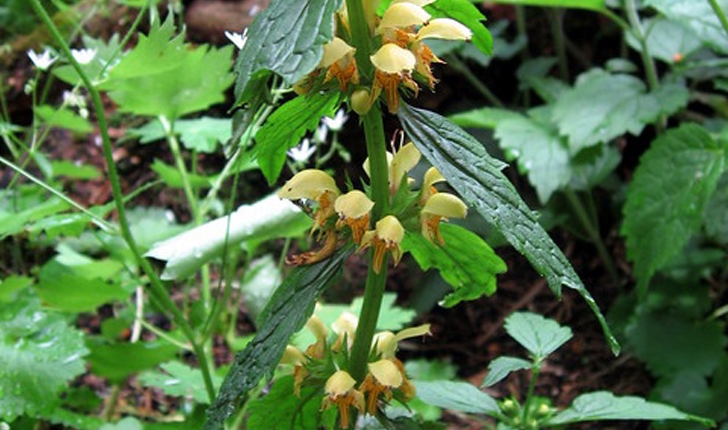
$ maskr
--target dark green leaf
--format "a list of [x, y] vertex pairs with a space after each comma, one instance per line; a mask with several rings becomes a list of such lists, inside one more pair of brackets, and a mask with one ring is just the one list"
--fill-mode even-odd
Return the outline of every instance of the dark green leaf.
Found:
[[704, 222], [706, 233], [714, 238], [724, 245], [728, 245], [728, 172], [724, 172], [719, 181], [715, 192], [707, 203], [704, 218]]
[[649, 402], [642, 398], [630, 396], [618, 397], [609, 392], [602, 391], [592, 393], [582, 394], [575, 399], [571, 407], [561, 412], [552, 418], [547, 419], [544, 425], [549, 426], [561, 425], [586, 421], [609, 420], [664, 420], [668, 419], [696, 421], [708, 425], [715, 425], [709, 420], [684, 413], [671, 406], [654, 402]]
[[61, 315], [42, 310], [39, 299], [30, 295], [29, 289], [15, 293], [15, 300], [0, 305], [0, 356], [2, 360], [0, 367], [0, 420], [12, 422], [16, 417], [25, 414], [31, 416], [50, 413], [60, 401], [60, 392], [66, 387], [68, 382], [85, 371], [84, 363], [82, 357], [88, 353], [83, 342], [83, 333], [69, 326]]
[[528, 312], [518, 312], [509, 316], [505, 321], [505, 328], [509, 335], [525, 348], [538, 360], [540, 360], [546, 357], [565, 343], [573, 336], [572, 330], [568, 327], [560, 326], [556, 321], [544, 318], [540, 315]]
[[511, 373], [520, 370], [529, 369], [534, 365], [529, 361], [515, 357], [501, 356], [491, 362], [488, 367], [488, 372], [487, 376], [483, 382], [481, 387], [486, 387], [494, 385], [507, 377]]
[[449, 17], [461, 23], [467, 27], [473, 32], [472, 42], [483, 54], [492, 55], [493, 51], [493, 39], [491, 34], [482, 22], [487, 18], [468, 0], [438, 0], [427, 7], [434, 17]]
[[271, 389], [264, 397], [250, 401], [248, 409], [248, 417], [246, 429], [251, 430], [305, 430], [321, 428], [321, 401], [323, 394], [321, 387], [303, 387], [299, 396], [294, 394], [294, 382], [292, 376], [285, 376], [276, 380]]
[[702, 127], [691, 123], [667, 132], [653, 142], [649, 150], [643, 155], [627, 192], [627, 199], [624, 208], [624, 223], [620, 232], [626, 236], [627, 254], [634, 263], [634, 273], [641, 291], [645, 288], [653, 274], [681, 250], [700, 226], [706, 204], [716, 187], [718, 180], [725, 169], [725, 150], [718, 145]]
[[[663, 14], [670, 20], [680, 25], [686, 26], [704, 42], [712, 48], [723, 54], [728, 53], [728, 40], [724, 29], [719, 19], [713, 10], [709, 1], [679, 0], [645, 0], [642, 5], [653, 7]], [[728, 1], [724, 0], [717, 0], [717, 4], [722, 11], [728, 10]], [[670, 37], [675, 37], [675, 33], [671, 33]]]
[[299, 96], [279, 107], [270, 117], [256, 135], [256, 152], [259, 165], [269, 184], [273, 184], [277, 179], [285, 162], [287, 150], [297, 145], [306, 132], [314, 130], [318, 125], [321, 117], [333, 115], [339, 105], [339, 95], [336, 91], [322, 94], [318, 93], [305, 96]]
[[251, 101], [271, 72], [281, 76], [287, 84], [292, 84], [301, 79], [318, 65], [323, 51], [322, 45], [334, 38], [334, 14], [341, 6], [343, 0], [305, 0], [297, 1], [273, 0], [267, 8], [257, 15], [248, 32], [248, 38], [243, 49], [239, 53], [235, 68], [237, 78], [235, 88], [236, 106]]
[[313, 311], [315, 301], [323, 290], [332, 283], [349, 254], [353, 251], [351, 245], [338, 250], [332, 257], [314, 265], [298, 267], [287, 277], [276, 291], [260, 317], [262, 324], [254, 339], [236, 357], [215, 401], [208, 411], [208, 419], [205, 429], [220, 429], [227, 418], [236, 412], [248, 398], [248, 392], [255, 387], [263, 376], [272, 374], [279, 361], [292, 334], [301, 329]]
[[581, 294], [598, 319], [613, 351], [618, 353], [619, 347], [597, 305], [565, 257], [537, 221], [536, 216], [527, 206], [501, 171], [504, 165], [488, 155], [482, 145], [471, 136], [445, 118], [431, 112], [403, 104], [399, 111], [399, 117], [406, 132], [426, 158], [441, 172], [471, 207], [475, 208], [486, 220], [496, 226], [509, 242], [528, 259], [537, 271], [545, 277], [555, 294], [560, 295], [562, 285], [575, 289]]
[[440, 229], [445, 245], [438, 246], [416, 233], [407, 233], [402, 246], [403, 250], [410, 252], [423, 270], [436, 268], [444, 280], [450, 284], [455, 291], [446, 296], [442, 305], [446, 307], [452, 307], [464, 300], [475, 300], [484, 295], [492, 295], [496, 289], [496, 275], [505, 272], [507, 268], [505, 264], [482, 238], [460, 226], [442, 223]]
[[494, 399], [471, 384], [466, 382], [462, 382], [439, 380], [441, 381], [413, 381], [416, 388], [416, 397], [428, 404], [451, 410], [472, 413], [489, 414], [493, 415], [499, 413], [499, 409], [498, 405]]
[[110, 344], [89, 342], [88, 345], [91, 350], [88, 360], [90, 362], [93, 373], [108, 378], [114, 382], [122, 382], [128, 375], [153, 368], [159, 364], [174, 359], [180, 347], [168, 343], [156, 342], [121, 343]]
[[578, 8], [599, 11], [606, 10], [605, 0], [498, 0], [498, 3], [512, 4], [528, 6], [550, 7], [571, 8]]

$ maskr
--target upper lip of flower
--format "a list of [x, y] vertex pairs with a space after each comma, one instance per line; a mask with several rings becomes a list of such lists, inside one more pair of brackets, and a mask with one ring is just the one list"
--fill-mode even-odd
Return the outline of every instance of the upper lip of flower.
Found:
[[247, 40], [247, 36], [248, 28], [244, 28], [242, 33], [239, 33], [225, 30], [224, 34], [238, 49], [242, 50], [245, 45]]
[[39, 54], [31, 49], [27, 51], [27, 55], [36, 67], [41, 70], [46, 70], [56, 61], [58, 57], [54, 57], [50, 49], [46, 48]]
[[287, 151], [287, 155], [292, 159], [297, 162], [303, 163], [307, 161], [314, 154], [316, 150], [316, 145], [310, 144], [310, 140], [308, 138], [304, 138], [296, 147], [291, 148]]

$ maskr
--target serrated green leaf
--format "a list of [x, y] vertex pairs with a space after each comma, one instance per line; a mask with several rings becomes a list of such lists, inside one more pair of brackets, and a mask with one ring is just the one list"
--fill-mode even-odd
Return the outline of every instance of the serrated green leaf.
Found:
[[572, 173], [570, 166], [570, 155], [565, 141], [559, 134], [555, 126], [548, 121], [538, 119], [551, 111], [549, 107], [532, 108], [530, 117], [521, 116], [505, 119], [499, 122], [495, 129], [495, 137], [500, 140], [500, 145], [505, 152], [507, 157], [516, 161], [520, 172], [527, 175], [530, 183], [535, 187], [540, 202], [545, 204], [554, 192], [560, 189], [569, 183]]
[[321, 428], [321, 400], [323, 393], [319, 387], [303, 387], [299, 396], [294, 393], [294, 376], [285, 376], [276, 380], [269, 392], [262, 398], [251, 400], [247, 408], [248, 416], [246, 428], [250, 430], [305, 430]]
[[174, 28], [169, 17], [162, 27], [153, 26], [148, 38], [144, 38], [131, 53], [124, 57], [119, 64], [112, 69], [108, 80], [101, 86], [119, 106], [120, 111], [133, 113], [137, 115], [162, 116], [171, 121], [190, 113], [205, 109], [214, 104], [224, 101], [224, 91], [231, 85], [234, 78], [229, 71], [233, 47], [229, 46], [219, 49], [209, 48], [203, 45], [193, 48], [182, 45], [183, 35], [171, 39]]
[[334, 14], [341, 6], [343, 0], [305, 0], [292, 2], [281, 0], [274, 0], [265, 10], [258, 14], [249, 29], [247, 40], [244, 47], [239, 53], [235, 68], [237, 76], [235, 88], [236, 105], [244, 104], [252, 99], [271, 72], [281, 76], [286, 83], [292, 84], [300, 80], [317, 66], [323, 53], [323, 44], [334, 38]]
[[626, 236], [627, 254], [634, 263], [634, 272], [640, 290], [644, 290], [653, 274], [678, 253], [700, 226], [706, 204], [715, 189], [719, 178], [725, 169], [725, 149], [719, 146], [702, 127], [692, 124], [686, 124], [677, 129], [672, 129], [654, 141], [648, 151], [643, 155], [627, 192], [627, 199], [624, 208], [624, 222], [620, 232]]
[[332, 116], [339, 105], [339, 94], [335, 92], [323, 93], [318, 93], [297, 97], [281, 106], [272, 114], [263, 126], [256, 134], [256, 145], [255, 149], [260, 169], [270, 184], [274, 183], [277, 179], [285, 162], [287, 150], [297, 145], [306, 132], [314, 130], [318, 126], [321, 116]]
[[48, 197], [42, 200], [42, 195], [14, 196], [10, 192], [4, 195], [0, 193], [0, 205], [0, 240], [9, 235], [17, 234], [25, 229], [28, 224], [54, 214], [64, 211], [70, 207], [68, 203], [54, 196]]
[[486, 27], [481, 23], [487, 18], [468, 0], [437, 0], [436, 2], [427, 6], [427, 10], [432, 12], [433, 17], [449, 17], [461, 23], [467, 27], [473, 32], [472, 43], [484, 54], [489, 55], [493, 55], [493, 37]]
[[[224, 118], [214, 118], [205, 116], [200, 118], [176, 120], [173, 127], [175, 135], [179, 135], [179, 138], [185, 148], [205, 153], [212, 153], [216, 150], [218, 143], [223, 144], [231, 137], [231, 120]], [[140, 138], [140, 143], [144, 144], [165, 139], [166, 134], [162, 125], [159, 121], [153, 120], [141, 127], [127, 130], [128, 134]]]
[[528, 6], [550, 7], [571, 8], [577, 8], [598, 11], [606, 10], [605, 0], [497, 0], [497, 3], [512, 4]]
[[247, 399], [249, 390], [255, 387], [263, 376], [272, 374], [279, 361], [292, 334], [301, 329], [313, 311], [315, 301], [322, 291], [332, 283], [347, 258], [353, 250], [353, 246], [345, 246], [328, 259], [310, 266], [301, 266], [293, 270], [276, 291], [261, 315], [262, 324], [254, 339], [237, 355], [233, 364], [224, 381], [217, 397], [208, 411], [208, 419], [204, 428], [209, 430], [222, 428], [223, 422], [238, 410]]
[[560, 347], [573, 336], [572, 330], [568, 327], [560, 326], [556, 321], [544, 318], [540, 315], [528, 312], [518, 312], [509, 316], [505, 321], [505, 328], [509, 335], [525, 348], [538, 360], [543, 359]]
[[[684, 369], [675, 374], [665, 378], [660, 378], [657, 385], [653, 390], [655, 399], [672, 405], [686, 412], [718, 420], [725, 419], [727, 412], [724, 399], [728, 398], [728, 356], [724, 355], [721, 365], [710, 378], [710, 386], [706, 377], [689, 369]], [[675, 426], [676, 429], [691, 429], [697, 426]]]
[[[140, 375], [138, 379], [145, 386], [151, 386], [160, 388], [167, 395], [179, 397], [192, 397], [197, 403], [209, 404], [210, 400], [207, 394], [202, 373], [199, 369], [192, 368], [185, 364], [178, 361], [172, 361], [159, 366], [166, 372], [152, 371], [146, 372]], [[212, 374], [212, 381], [214, 386], [219, 386], [223, 379]]]
[[647, 401], [643, 398], [630, 396], [618, 397], [609, 392], [602, 391], [591, 393], [583, 394], [574, 399], [572, 406], [551, 418], [546, 419], [544, 425], [549, 426], [561, 425], [580, 422], [603, 420], [664, 420], [668, 419], [696, 421], [708, 425], [715, 424], [710, 420], [684, 413], [671, 406], [659, 403]]
[[[594, 69], [579, 76], [574, 87], [561, 95], [554, 105], [553, 119], [558, 126], [560, 133], [568, 137], [570, 153], [574, 154], [590, 146], [609, 141], [628, 132], [634, 135], [639, 135], [646, 124], [654, 122], [662, 115], [669, 114], [687, 104], [687, 90], [683, 87], [665, 84], [665, 88], [657, 93], [647, 93], [644, 82], [630, 75], [611, 74], [600, 69]], [[666, 94], [670, 94], [670, 104], [661, 105]]]
[[[119, 56], [120, 46], [119, 34], [114, 34], [107, 42], [101, 39], [95, 39], [85, 35], [82, 38], [84, 48], [92, 50], [96, 53], [91, 60], [85, 64], [79, 64], [81, 68], [88, 78], [94, 83], [98, 83], [102, 81], [107, 77], [111, 67], [107, 67], [108, 63], [113, 61]], [[63, 64], [52, 69], [52, 73], [60, 79], [72, 86], [83, 83], [74, 67], [69, 64]]]
[[0, 419], [11, 422], [17, 417], [24, 414], [31, 416], [50, 413], [60, 401], [60, 392], [66, 387], [67, 382], [86, 371], [82, 357], [88, 353], [83, 341], [83, 333], [69, 326], [61, 315], [41, 310], [40, 301], [26, 292], [22, 294], [17, 294], [16, 299], [0, 307], [0, 355], [2, 362], [0, 369]]
[[599, 321], [613, 352], [618, 353], [619, 347], [597, 305], [565, 257], [537, 221], [535, 214], [530, 210], [501, 171], [503, 164], [489, 156], [481, 144], [463, 130], [437, 114], [403, 104], [399, 111], [399, 117], [404, 129], [420, 151], [447, 179], [470, 206], [475, 208], [486, 220], [496, 226], [514, 248], [526, 257], [540, 274], [546, 278], [551, 289], [556, 295], [560, 295], [561, 285], [574, 289], [582, 296]]
[[494, 399], [471, 384], [465, 382], [461, 382], [440, 380], [441, 381], [412, 381], [416, 388], [416, 396], [425, 403], [446, 409], [470, 413], [476, 413], [493, 415], [499, 413], [500, 409]]
[[[683, 23], [679, 23], [668, 20], [663, 17], [656, 17], [642, 21], [645, 30], [649, 52], [652, 56], [669, 64], [676, 64], [676, 55], [681, 59], [690, 55], [701, 48], [703, 44], [696, 34], [687, 26]], [[636, 50], [641, 52], [641, 45], [631, 32], [626, 32], [626, 40], [631, 47]]]
[[53, 172], [55, 177], [62, 176], [71, 179], [87, 180], [92, 179], [96, 179], [101, 177], [101, 173], [95, 166], [88, 164], [78, 164], [69, 160], [53, 160], [51, 164]]
[[222, 255], [225, 245], [232, 246], [244, 241], [261, 240], [298, 235], [311, 225], [311, 220], [303, 212], [286, 200], [282, 200], [274, 193], [253, 204], [241, 206], [229, 216], [219, 218], [165, 240], [154, 243], [152, 248], [145, 255], [165, 262], [165, 268], [161, 275], [163, 280], [181, 279], [191, 275], [201, 266], [212, 259]]
[[[678, 24], [683, 25], [689, 28], [706, 44], [717, 51], [724, 54], [728, 52], [728, 40], [720, 21], [713, 10], [708, 1], [680, 0], [644, 0], [642, 6], [650, 6], [656, 9], [670, 20]], [[717, 0], [718, 5], [722, 11], [728, 10], [728, 1], [724, 0]]]
[[533, 368], [533, 363], [524, 359], [506, 356], [501, 356], [492, 361], [491, 362], [488, 367], [488, 373], [482, 384], [482, 387], [488, 387], [494, 385], [507, 377], [511, 373], [515, 371]]
[[[722, 325], [713, 320], [709, 321], [691, 322], [671, 313], [663, 312], [644, 312], [625, 330], [628, 341], [634, 354], [645, 362], [650, 371], [659, 376], [669, 376], [683, 369], [690, 369], [705, 376], [710, 375], [719, 364], [721, 357], [725, 355], [725, 347], [728, 341], [722, 332]], [[669, 332], [669, 336], [664, 335]]]
[[34, 112], [48, 126], [58, 127], [81, 133], [89, 133], [93, 128], [88, 120], [83, 118], [67, 108], [56, 108], [46, 105], [35, 107]]
[[482, 238], [460, 226], [443, 223], [440, 227], [440, 231], [445, 242], [444, 246], [437, 246], [419, 234], [408, 232], [402, 244], [402, 249], [411, 253], [423, 271], [436, 267], [442, 277], [455, 290], [444, 298], [442, 306], [451, 308], [463, 300], [475, 300], [484, 295], [492, 295], [496, 289], [496, 275], [505, 272], [507, 268], [505, 264]]
[[716, 190], [712, 195], [706, 205], [704, 217], [703, 217], [706, 233], [714, 238], [724, 245], [728, 244], [728, 172], [724, 172], [721, 176], [717, 185]]
[[165, 342], [109, 343], [103, 343], [91, 341], [87, 344], [92, 353], [87, 357], [93, 373], [108, 378], [114, 382], [122, 382], [128, 375], [153, 368], [161, 363], [172, 360], [179, 351], [179, 347]]

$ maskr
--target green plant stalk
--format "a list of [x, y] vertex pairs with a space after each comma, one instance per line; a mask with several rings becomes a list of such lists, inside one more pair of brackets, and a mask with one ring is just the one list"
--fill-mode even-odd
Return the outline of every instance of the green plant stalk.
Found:
[[635, 0], [624, 0], [624, 7], [632, 33], [640, 43], [641, 51], [641, 57], [645, 68], [645, 72], [649, 87], [651, 91], [655, 91], [659, 86], [659, 80], [654, 62], [650, 54], [646, 36], [639, 17], [635, 3]]
[[[526, 21], [526, 7], [522, 5], [515, 5], [516, 15], [516, 23], [518, 36], [527, 42], [520, 54], [520, 59], [522, 64], [530, 58], [528, 46], [528, 35]], [[526, 108], [530, 108], [531, 102], [531, 91], [527, 88], [524, 92], [524, 105]]]
[[720, 7], [717, 2], [717, 0], [708, 0], [714, 12], [720, 21], [723, 28], [726, 32], [728, 35], [728, 19], [725, 14]]
[[530, 419], [531, 411], [534, 395], [535, 387], [540, 371], [541, 364], [540, 359], [534, 363], [534, 367], [532, 369], [532, 373], [527, 393], [526, 398], [522, 412], [522, 422], [524, 426], [528, 426]]
[[474, 88], [479, 92], [493, 105], [499, 108], [504, 108], [504, 105], [492, 91], [479, 79], [475, 76], [467, 65], [456, 55], [449, 55], [446, 57], [448, 65], [449, 65], [463, 75]]
[[173, 321], [179, 326], [184, 335], [190, 342], [197, 356], [208, 396], [211, 402], [215, 400], [215, 390], [212, 381], [210, 365], [204, 358], [204, 352], [201, 346], [196, 340], [192, 329], [165, 289], [161, 281], [149, 262], [142, 256], [132, 234], [125, 210], [119, 175], [113, 158], [112, 149], [107, 123], [100, 94], [78, 63], [73, 57], [67, 44], [43, 7], [38, 0], [31, 0], [31, 4], [36, 13], [43, 22], [63, 53], [80, 76], [91, 96], [102, 140], [102, 145], [109, 176], [110, 183], [120, 225], [122, 236], [132, 252], [137, 263], [149, 278], [151, 291], [165, 308], [171, 313]]
[[566, 197], [579, 221], [585, 229], [590, 239], [597, 249], [597, 251], [613, 283], [617, 286], [619, 278], [613, 261], [605, 246], [595, 222], [592, 220], [578, 196], [573, 190], [567, 189], [565, 192]]
[[558, 59], [559, 71], [561, 79], [565, 82], [569, 82], [569, 73], [568, 58], [566, 52], [565, 36], [563, 30], [563, 16], [564, 12], [561, 8], [557, 8], [548, 11], [549, 19], [551, 26], [553, 40]]
[[[354, 379], [361, 382], [366, 374], [369, 354], [379, 315], [387, 274], [386, 266], [376, 273], [372, 264], [373, 250], [369, 254], [370, 265], [368, 271], [363, 303], [352, 348], [349, 372]], [[376, 222], [387, 213], [389, 204], [388, 164], [386, 157], [386, 146], [382, 116], [379, 103], [375, 102], [370, 110], [363, 118], [363, 124], [369, 161], [372, 199], [375, 203], [372, 212], [372, 222]], [[346, 0], [353, 45], [356, 49], [357, 67], [364, 82], [370, 82], [374, 75], [374, 68], [369, 59], [372, 39], [364, 12], [363, 2], [359, 0]]]
[[86, 215], [91, 219], [93, 223], [103, 230], [110, 232], [115, 232], [116, 228], [102, 218], [87, 209], [81, 205], [36, 177], [10, 161], [1, 156], [0, 157], [0, 162], [14, 170], [18, 173], [62, 200]]

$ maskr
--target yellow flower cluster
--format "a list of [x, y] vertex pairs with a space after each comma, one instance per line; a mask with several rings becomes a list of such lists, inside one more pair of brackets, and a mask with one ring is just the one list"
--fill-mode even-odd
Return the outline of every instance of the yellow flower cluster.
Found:
[[376, 48], [368, 57], [375, 70], [372, 82], [361, 83], [355, 56], [356, 50], [345, 40], [350, 34], [346, 4], [337, 12], [337, 36], [324, 46], [322, 59], [315, 70], [295, 86], [298, 93], [308, 92], [315, 86], [337, 81], [341, 91], [350, 95], [352, 108], [360, 114], [365, 114], [383, 92], [389, 112], [396, 113], [399, 106], [399, 90], [402, 86], [417, 95], [419, 89], [417, 77], [433, 90], [436, 81], [431, 70], [432, 62], [441, 62], [424, 42], [426, 39], [469, 40], [473, 33], [458, 21], [448, 18], [433, 18], [423, 7], [436, 0], [393, 0], [381, 17], [375, 14], [381, 0], [364, 0], [364, 8], [372, 39]]
[[321, 411], [334, 407], [338, 409], [340, 428], [349, 428], [352, 407], [360, 412], [375, 415], [381, 406], [388, 403], [394, 398], [404, 403], [414, 398], [415, 388], [407, 377], [402, 363], [395, 355], [399, 342], [406, 339], [430, 334], [430, 325], [426, 324], [394, 333], [387, 331], [376, 334], [370, 356], [374, 358], [368, 365], [366, 377], [358, 384], [346, 369], [357, 325], [357, 317], [345, 311], [332, 326], [334, 334], [329, 337], [329, 330], [316, 315], [312, 316], [306, 324], [317, 340], [304, 351], [289, 345], [281, 360], [281, 364], [293, 365], [294, 391], [298, 396], [302, 385], [324, 385], [324, 396], [321, 403]]
[[[419, 150], [410, 141], [393, 154], [388, 152], [390, 196], [394, 199], [400, 193], [418, 194], [412, 198], [398, 199], [408, 203], [392, 208], [393, 213], [384, 216], [371, 228], [371, 213], [374, 203], [363, 191], [355, 190], [342, 194], [332, 177], [320, 170], [310, 169], [299, 172], [285, 184], [279, 193], [279, 197], [294, 200], [308, 199], [319, 204], [313, 215], [314, 223], [311, 234], [316, 233], [323, 245], [319, 250], [292, 257], [288, 261], [293, 264], [311, 264], [325, 259], [335, 251], [341, 238], [347, 233], [360, 250], [371, 247], [374, 251], [372, 264], [375, 271], [379, 273], [388, 252], [392, 255], [395, 265], [400, 261], [402, 254], [401, 244], [405, 235], [404, 225], [414, 224], [409, 220], [416, 216], [420, 234], [432, 242], [444, 245], [439, 229], [440, 221], [449, 218], [465, 218], [468, 208], [459, 198], [451, 194], [437, 192], [433, 185], [446, 179], [433, 167], [426, 171], [419, 191], [411, 191], [409, 187], [415, 181], [408, 177], [408, 172], [417, 165], [421, 157]], [[369, 173], [368, 160], [364, 164], [365, 171]]]

